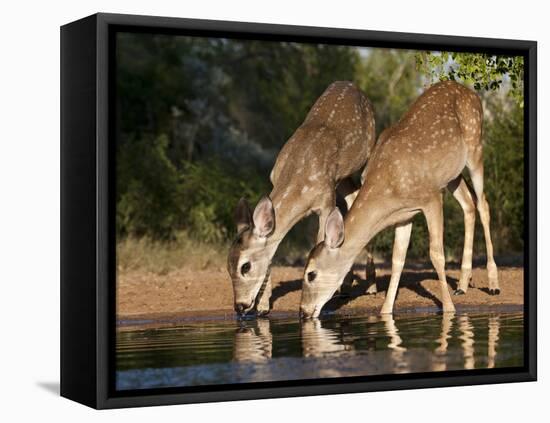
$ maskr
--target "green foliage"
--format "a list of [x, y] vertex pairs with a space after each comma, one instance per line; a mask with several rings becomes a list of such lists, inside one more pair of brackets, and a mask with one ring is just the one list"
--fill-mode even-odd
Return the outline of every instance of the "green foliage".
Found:
[[517, 104], [508, 105], [491, 98], [486, 107], [490, 115], [485, 126], [484, 139], [487, 141], [484, 148], [485, 187], [491, 207], [492, 234], [497, 254], [502, 254], [512, 251], [519, 251], [523, 250], [524, 234], [524, 148], [523, 140], [524, 128], [524, 118], [523, 109]]
[[117, 205], [116, 210], [117, 234], [122, 235], [131, 234], [137, 236], [149, 235], [158, 238], [170, 238], [178, 219], [180, 198], [178, 194], [179, 175], [176, 168], [167, 157], [167, 139], [164, 135], [157, 138], [147, 137], [126, 142], [119, 149], [117, 155]]
[[413, 52], [401, 50], [371, 49], [366, 57], [356, 65], [356, 80], [361, 89], [366, 93], [373, 104], [375, 112], [377, 134], [397, 122], [418, 95], [421, 84], [420, 74], [414, 69], [415, 57]]
[[351, 80], [354, 76], [354, 69], [358, 60], [356, 50], [347, 47], [323, 45], [248, 41], [249, 42], [232, 42], [227, 51], [229, 58], [225, 60], [231, 66], [225, 66], [224, 71], [231, 81], [228, 90], [232, 100], [229, 109], [231, 116], [248, 135], [264, 146], [279, 148], [281, 144], [287, 140], [302, 122], [309, 109], [330, 83], [336, 80]]
[[254, 203], [268, 190], [266, 178], [259, 178], [246, 169], [233, 169], [225, 165], [220, 160], [210, 160], [203, 162], [193, 163], [185, 162], [181, 171], [180, 195], [183, 200], [181, 205], [182, 221], [182, 226], [189, 230], [190, 235], [197, 239], [209, 242], [221, 242], [232, 238], [236, 232], [233, 219], [234, 208], [241, 196]]
[[443, 52], [424, 52], [416, 54], [417, 67], [432, 81], [455, 80], [471, 86], [478, 91], [495, 91], [499, 89], [506, 83], [510, 84], [509, 95], [523, 108], [523, 79], [524, 61], [522, 56], [498, 56], [481, 53]]
[[122, 236], [126, 235], [139, 236], [147, 235], [155, 239], [174, 239], [176, 232], [182, 229], [187, 229], [190, 235], [199, 240], [216, 243], [230, 239], [234, 230], [233, 209], [241, 196], [255, 201], [268, 190], [261, 178], [251, 176], [247, 169], [233, 169], [218, 160], [212, 160], [196, 163], [185, 162], [178, 170], [167, 157], [167, 146], [166, 137], [162, 136], [154, 140], [149, 139], [126, 143], [119, 153], [117, 177], [117, 190], [118, 194], [117, 209], [117, 233]]

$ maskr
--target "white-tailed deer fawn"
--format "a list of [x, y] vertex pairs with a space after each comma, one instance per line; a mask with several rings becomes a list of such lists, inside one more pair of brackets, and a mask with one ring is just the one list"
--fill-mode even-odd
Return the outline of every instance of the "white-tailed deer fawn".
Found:
[[343, 180], [363, 168], [375, 143], [375, 126], [373, 109], [365, 94], [350, 82], [335, 82], [330, 85], [313, 106], [303, 123], [281, 149], [270, 176], [273, 188], [269, 196], [262, 198], [253, 212], [242, 198], [236, 209], [237, 236], [230, 249], [228, 257], [228, 269], [233, 285], [235, 310], [242, 315], [254, 309], [261, 314], [269, 311], [269, 299], [271, 295], [271, 283], [269, 273], [271, 261], [282, 239], [295, 224], [309, 214], [316, 213], [319, 217], [318, 243], [323, 239], [326, 219], [335, 206], [336, 187]]
[[[489, 207], [483, 191], [482, 118], [482, 107], [478, 96], [471, 90], [455, 82], [449, 81], [436, 84], [420, 96], [398, 123], [381, 134], [367, 166], [363, 185], [344, 221], [338, 210], [333, 210], [326, 220], [324, 241], [318, 244], [310, 253], [306, 267], [302, 292], [301, 312], [304, 317], [316, 317], [341, 283], [361, 249], [378, 233], [385, 228], [395, 225], [395, 238], [392, 262], [392, 275], [381, 313], [391, 313], [410, 238], [413, 216], [421, 211], [426, 216], [430, 239], [430, 257], [440, 281], [443, 312], [455, 311], [447, 286], [443, 242], [442, 188], [448, 187], [463, 208], [465, 216], [465, 241], [460, 280], [456, 294], [466, 293], [472, 272], [472, 254], [475, 211], [473, 204], [477, 205], [484, 231], [487, 250], [487, 264], [490, 294], [496, 294], [500, 292], [489, 227], [490, 222]], [[473, 193], [461, 175], [465, 167], [469, 170], [473, 185]]]

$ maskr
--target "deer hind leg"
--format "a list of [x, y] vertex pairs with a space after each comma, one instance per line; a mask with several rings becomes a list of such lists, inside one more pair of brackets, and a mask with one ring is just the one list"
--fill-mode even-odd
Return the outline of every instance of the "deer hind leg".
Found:
[[483, 227], [487, 254], [487, 267], [489, 283], [489, 291], [490, 295], [496, 295], [500, 294], [500, 290], [498, 278], [498, 270], [494, 259], [493, 250], [493, 246], [490, 231], [490, 211], [488, 202], [484, 193], [484, 171], [481, 150], [477, 149], [475, 152], [476, 157], [469, 161], [468, 167], [476, 197], [476, 203], [480, 218]]
[[443, 241], [443, 206], [441, 193], [438, 193], [434, 200], [427, 205], [423, 211], [425, 215], [429, 232], [430, 256], [433, 265], [437, 273], [439, 279], [441, 291], [441, 297], [443, 312], [456, 312], [447, 285], [445, 270], [445, 261]]
[[409, 245], [412, 227], [412, 222], [410, 222], [395, 226], [395, 234], [392, 258], [392, 271], [389, 285], [383, 305], [381, 310], [381, 314], [391, 314], [393, 311], [393, 307], [397, 292], [399, 282], [404, 265], [407, 250]]
[[464, 215], [464, 222], [465, 230], [463, 254], [461, 266], [461, 274], [457, 289], [453, 295], [461, 295], [466, 293], [469, 286], [474, 286], [472, 282], [472, 266], [473, 246], [476, 210], [472, 190], [461, 175], [449, 183], [447, 187], [462, 208]]

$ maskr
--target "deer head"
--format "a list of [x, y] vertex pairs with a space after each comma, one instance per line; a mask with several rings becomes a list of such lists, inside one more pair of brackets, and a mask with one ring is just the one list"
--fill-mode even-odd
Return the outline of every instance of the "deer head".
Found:
[[253, 309], [259, 292], [269, 274], [269, 270], [272, 254], [266, 254], [266, 250], [277, 249], [277, 242], [272, 246], [269, 240], [275, 229], [275, 213], [273, 205], [269, 197], [265, 196], [258, 203], [253, 213], [245, 199], [240, 199], [235, 212], [235, 218], [237, 229], [237, 236], [230, 249], [228, 257], [228, 271], [231, 276], [234, 292], [234, 306], [237, 313], [244, 315]]
[[[349, 262], [349, 258], [342, 256], [340, 248], [344, 241], [344, 221], [342, 215], [336, 207], [330, 214], [326, 221], [324, 241], [318, 244], [310, 253], [305, 270], [302, 290], [301, 309], [301, 313], [302, 317], [307, 318], [318, 317], [324, 304], [330, 299], [342, 283], [353, 261]], [[343, 260], [350, 263], [344, 266]]]

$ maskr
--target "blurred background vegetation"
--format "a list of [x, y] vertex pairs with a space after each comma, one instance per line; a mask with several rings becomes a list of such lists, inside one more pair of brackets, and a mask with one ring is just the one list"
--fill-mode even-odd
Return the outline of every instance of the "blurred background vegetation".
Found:
[[[229, 243], [235, 233], [233, 209], [242, 195], [254, 205], [261, 196], [270, 192], [269, 174], [279, 150], [303, 120], [312, 105], [330, 83], [337, 80], [352, 80], [367, 93], [375, 108], [377, 133], [396, 122], [423, 90], [438, 80], [453, 79], [471, 86], [481, 94], [485, 115], [484, 130], [486, 190], [491, 206], [493, 241], [498, 256], [519, 255], [523, 248], [523, 63], [522, 57], [497, 57], [480, 54], [428, 52], [303, 44], [123, 33], [117, 37], [117, 121], [116, 125], [117, 161], [116, 225], [118, 248], [117, 260], [120, 269], [144, 268], [158, 272], [166, 272], [179, 267], [204, 268], [212, 266], [225, 267], [225, 257]], [[308, 218], [293, 229], [277, 253], [275, 261], [286, 264], [301, 263], [313, 243], [317, 223], [315, 218]], [[463, 242], [463, 213], [450, 194], [445, 194], [445, 240], [447, 259], [460, 260]], [[423, 217], [417, 216], [408, 257], [426, 260], [428, 256], [427, 230]], [[375, 252], [381, 258], [390, 257], [394, 231], [386, 230], [375, 238]], [[475, 256], [485, 256], [483, 234], [477, 218]]]

